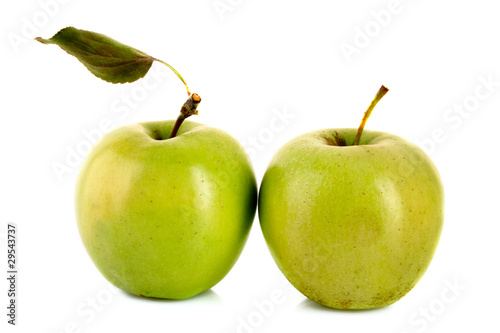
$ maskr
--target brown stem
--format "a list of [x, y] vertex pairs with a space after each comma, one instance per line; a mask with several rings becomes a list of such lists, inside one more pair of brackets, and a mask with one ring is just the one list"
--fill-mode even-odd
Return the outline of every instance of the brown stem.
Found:
[[201, 98], [197, 93], [191, 94], [182, 107], [179, 115], [175, 123], [169, 138], [172, 138], [176, 136], [179, 129], [184, 120], [192, 115], [198, 115], [197, 107], [201, 101]]
[[368, 108], [365, 112], [360, 125], [357, 132], [353, 145], [359, 145], [360, 139], [365, 125], [374, 108], [376, 105], [389, 90], [388, 88], [383, 85], [382, 85]]

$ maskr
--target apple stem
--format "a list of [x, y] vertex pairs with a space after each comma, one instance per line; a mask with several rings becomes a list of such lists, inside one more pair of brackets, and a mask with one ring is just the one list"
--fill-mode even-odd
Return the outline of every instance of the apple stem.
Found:
[[163, 64], [172, 70], [176, 75], [184, 84], [187, 90], [188, 95], [191, 95], [189, 88], [186, 82], [177, 70], [175, 70], [172, 66], [165, 62], [161, 60], [155, 58], [155, 60]]
[[201, 101], [201, 98], [197, 93], [191, 94], [182, 107], [179, 115], [175, 123], [169, 138], [172, 138], [176, 136], [179, 129], [184, 120], [192, 115], [198, 115], [197, 107]]
[[357, 132], [353, 146], [354, 145], [359, 145], [359, 144], [364, 127], [374, 108], [377, 104], [382, 98], [389, 90], [388, 88], [383, 85], [382, 85], [374, 98], [368, 108], [365, 112], [360, 125]]

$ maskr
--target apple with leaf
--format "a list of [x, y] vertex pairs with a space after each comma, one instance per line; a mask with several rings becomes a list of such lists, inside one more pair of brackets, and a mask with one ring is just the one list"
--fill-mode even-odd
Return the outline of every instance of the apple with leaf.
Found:
[[250, 159], [239, 142], [222, 130], [185, 120], [192, 115], [198, 114], [197, 107], [201, 101], [200, 95], [191, 92], [183, 78], [172, 66], [145, 53], [98, 33], [68, 27], [61, 30], [50, 39], [36, 38], [40, 43], [57, 45], [83, 63], [95, 76], [112, 83], [132, 82], [144, 77], [155, 60], [167, 66], [185, 83], [189, 97], [182, 107], [178, 120], [156, 121], [127, 125], [105, 134], [88, 155], [79, 173], [75, 193], [76, 218], [81, 238], [90, 257], [103, 276], [116, 286], [130, 293], [147, 297], [181, 299], [192, 297], [214, 286], [228, 273], [238, 258], [244, 246], [255, 215], [257, 198], [257, 185]]

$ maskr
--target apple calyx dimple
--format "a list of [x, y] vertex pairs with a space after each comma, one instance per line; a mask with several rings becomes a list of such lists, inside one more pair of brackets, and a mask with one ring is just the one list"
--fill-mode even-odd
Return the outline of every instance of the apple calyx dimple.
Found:
[[323, 137], [326, 141], [328, 145], [335, 146], [347, 146], [346, 140], [340, 136], [340, 134], [336, 131], [335, 130], [333, 137], [333, 138], [326, 136]]
[[345, 139], [341, 137], [339, 133], [336, 131], [335, 130], [334, 137], [334, 141], [336, 146], [347, 146], [346, 141]]

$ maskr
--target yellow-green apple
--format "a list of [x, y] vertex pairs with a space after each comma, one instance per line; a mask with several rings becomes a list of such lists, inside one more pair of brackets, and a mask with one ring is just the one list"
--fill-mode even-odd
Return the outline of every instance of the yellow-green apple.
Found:
[[196, 295], [214, 286], [228, 273], [242, 251], [255, 215], [257, 196], [256, 181], [249, 157], [239, 142], [222, 130], [192, 122], [182, 122], [188, 117], [197, 113], [197, 107], [201, 100], [199, 95], [191, 93], [184, 79], [172, 66], [145, 53], [99, 33], [68, 27], [61, 30], [50, 39], [36, 38], [40, 43], [57, 45], [80, 61], [94, 75], [108, 82], [119, 83], [133, 82], [145, 76], [155, 60], [171, 69], [185, 85], [189, 97], [176, 121], [158, 121], [123, 126], [105, 135], [89, 153], [80, 171], [76, 186], [75, 204], [78, 228], [85, 248], [100, 272], [114, 285], [131, 293], [149, 297], [183, 299]]
[[244, 245], [255, 214], [257, 193], [256, 182], [249, 158], [240, 144], [225, 131], [185, 120], [176, 137], [168, 138], [174, 126], [174, 121], [157, 121], [130, 125], [119, 128], [105, 135], [91, 151], [80, 171], [76, 187], [75, 205], [79, 231], [87, 252], [101, 273], [114, 285], [133, 294], [151, 297], [178, 299], [188, 298], [212, 287], [227, 274], [237, 259]]
[[419, 147], [396, 135], [374, 131], [363, 131], [364, 124], [374, 106], [387, 90], [383, 86], [367, 112], [359, 129], [325, 129], [304, 134], [288, 142], [274, 156], [263, 178], [259, 195], [259, 217], [262, 231], [271, 253], [282, 273], [299, 291], [312, 300], [329, 307], [344, 309], [365, 309], [386, 306], [398, 300], [411, 290], [423, 275], [430, 263], [437, 246], [442, 228], [444, 203], [443, 187], [437, 170], [430, 158]]

